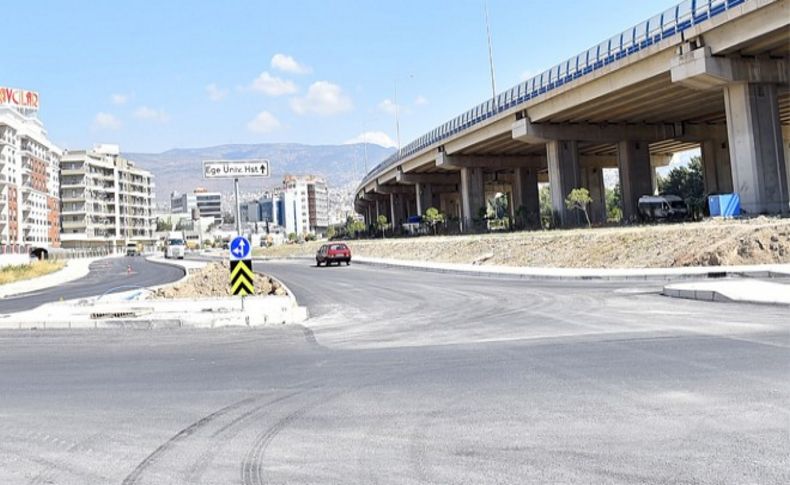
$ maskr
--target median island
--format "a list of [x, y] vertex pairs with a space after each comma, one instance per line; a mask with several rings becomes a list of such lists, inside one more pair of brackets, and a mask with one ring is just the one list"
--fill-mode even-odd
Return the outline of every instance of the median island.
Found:
[[[709, 219], [699, 222], [558, 230], [506, 232], [466, 235], [405, 237], [398, 238], [347, 240], [354, 256], [389, 259], [451, 263], [544, 268], [660, 268], [790, 263], [790, 219], [762, 217], [739, 220]], [[288, 244], [254, 250], [254, 256], [275, 258], [301, 256], [313, 256], [322, 243], [318, 241], [301, 244]]]
[[[226, 297], [230, 296], [229, 273], [227, 262], [212, 262], [199, 269], [190, 272], [190, 277], [181, 282], [165, 287], [157, 289], [152, 296], [153, 299], [194, 298], [206, 297], [207, 298]], [[279, 282], [265, 275], [255, 272], [254, 279], [255, 296], [275, 295], [280, 296], [288, 294]]]

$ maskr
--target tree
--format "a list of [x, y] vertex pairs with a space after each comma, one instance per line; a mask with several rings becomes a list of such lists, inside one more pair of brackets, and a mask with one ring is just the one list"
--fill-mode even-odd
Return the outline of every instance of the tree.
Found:
[[705, 197], [701, 157], [692, 157], [687, 167], [677, 167], [672, 169], [666, 177], [661, 177], [658, 182], [659, 193], [663, 195], [675, 195], [683, 199], [689, 207], [693, 214], [699, 214], [704, 210], [705, 204]]
[[332, 239], [334, 238], [336, 234], [336, 230], [334, 226], [331, 226], [327, 228], [327, 232], [326, 235], [328, 239]]
[[366, 227], [364, 221], [360, 220], [355, 220], [352, 224], [352, 232], [355, 234], [356, 238], [359, 238], [359, 234], [365, 231]]
[[288, 240], [291, 242], [296, 242], [298, 236], [297, 235], [295, 232], [292, 232], [288, 234]]
[[592, 200], [588, 190], [585, 188], [575, 188], [570, 192], [565, 200], [566, 207], [570, 210], [579, 210], [583, 212], [589, 228], [592, 226], [589, 218], [588, 209], [589, 204], [591, 204]]
[[550, 228], [554, 226], [554, 216], [551, 198], [551, 191], [549, 186], [546, 185], [540, 188], [539, 194], [540, 214], [541, 224], [543, 228]]
[[385, 238], [385, 229], [386, 229], [388, 225], [388, 221], [386, 216], [382, 214], [377, 217], [376, 221], [376, 225], [377, 229], [381, 231], [382, 237], [383, 238]]
[[158, 219], [156, 225], [156, 232], [172, 231], [173, 229], [172, 222], [169, 220]]
[[606, 201], [607, 219], [619, 222], [622, 218], [621, 199], [621, 194], [620, 185], [618, 182], [613, 189], [606, 189]]
[[444, 215], [437, 209], [433, 207], [429, 207], [425, 212], [423, 217], [426, 222], [432, 227], [434, 235], [436, 235], [436, 224], [444, 221]]

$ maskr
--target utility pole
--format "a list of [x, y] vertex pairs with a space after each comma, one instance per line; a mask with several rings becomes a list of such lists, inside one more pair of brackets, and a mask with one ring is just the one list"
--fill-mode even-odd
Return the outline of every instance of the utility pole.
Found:
[[400, 156], [401, 153], [400, 129], [399, 126], [399, 110], [397, 92], [397, 80], [395, 81], [394, 94], [395, 115], [396, 127], [396, 137], [398, 152]]
[[495, 73], [493, 57], [493, 53], [491, 32], [489, 19], [488, 6], [487, 0], [484, 0], [484, 5], [485, 23], [487, 36], [489, 60], [490, 73], [491, 79], [492, 99], [496, 108], [496, 102], [497, 94], [496, 90]]

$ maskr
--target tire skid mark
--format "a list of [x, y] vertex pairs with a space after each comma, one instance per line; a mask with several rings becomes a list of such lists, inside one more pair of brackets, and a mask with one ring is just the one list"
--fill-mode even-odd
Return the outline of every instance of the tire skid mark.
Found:
[[181, 430], [161, 445], [138, 464], [135, 468], [122, 482], [123, 485], [132, 485], [137, 484], [145, 471], [153, 465], [167, 452], [176, 445], [216, 419], [248, 404], [255, 402], [256, 397], [250, 397], [236, 402], [222, 408], [194, 422]]
[[429, 374], [444, 367], [444, 365], [437, 368], [424, 368], [396, 376], [392, 376], [384, 379], [370, 380], [362, 384], [329, 394], [290, 413], [259, 434], [252, 446], [242, 461], [240, 472], [242, 485], [264, 485], [269, 482], [265, 475], [263, 459], [266, 451], [271, 443], [278, 434], [293, 423], [303, 417], [312, 410], [336, 400], [345, 395], [351, 394], [370, 387], [421, 375]]
[[224, 434], [222, 442], [226, 439], [237, 435], [242, 429], [234, 430], [234, 429], [262, 411], [271, 406], [312, 390], [312, 388], [308, 388], [296, 391], [266, 402], [247, 411], [235, 418], [218, 429], [211, 434], [212, 442], [215, 446], [209, 446], [199, 457], [186, 471], [186, 483], [199, 483], [202, 476], [213, 460], [216, 452], [221, 442], [215, 440]]

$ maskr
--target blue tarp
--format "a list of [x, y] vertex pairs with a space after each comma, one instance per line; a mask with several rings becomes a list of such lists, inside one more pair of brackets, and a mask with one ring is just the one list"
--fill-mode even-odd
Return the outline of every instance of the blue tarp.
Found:
[[740, 215], [740, 196], [736, 193], [731, 194], [710, 195], [708, 200], [710, 213], [712, 217], [718, 216], [723, 217], [732, 217]]

